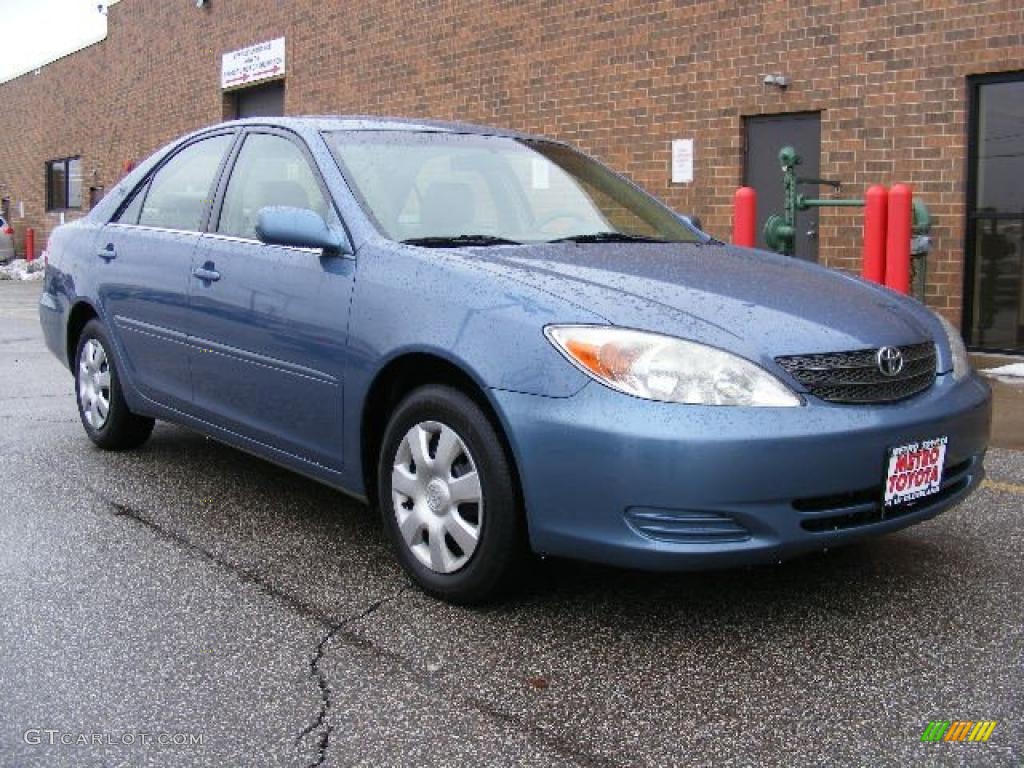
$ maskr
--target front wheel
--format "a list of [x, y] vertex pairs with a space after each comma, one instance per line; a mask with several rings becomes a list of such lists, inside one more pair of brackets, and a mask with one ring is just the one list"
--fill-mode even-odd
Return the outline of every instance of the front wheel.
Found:
[[523, 553], [523, 525], [514, 476], [501, 439], [485, 413], [472, 399], [449, 387], [429, 386], [416, 390], [399, 404], [385, 431], [378, 467], [378, 490], [384, 525], [399, 561], [411, 578], [425, 591], [450, 602], [464, 604], [483, 601], [507, 584]]
[[113, 346], [105, 328], [100, 321], [94, 319], [87, 323], [79, 338], [76, 357], [75, 382], [79, 414], [88, 437], [99, 447], [109, 450], [123, 450], [137, 447], [147, 440], [154, 426], [154, 420], [134, 414], [129, 410], [122, 393], [118, 372], [112, 353]]

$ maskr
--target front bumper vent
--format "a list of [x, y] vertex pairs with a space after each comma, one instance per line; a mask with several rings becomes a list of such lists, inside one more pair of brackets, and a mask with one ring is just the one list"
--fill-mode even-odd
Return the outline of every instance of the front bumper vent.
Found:
[[740, 542], [748, 540], [751, 536], [750, 531], [727, 515], [713, 512], [664, 509], [644, 507], [632, 507], [625, 512], [627, 523], [641, 534], [653, 539], [678, 543], [701, 544]]
[[829, 532], [849, 529], [893, 519], [941, 503], [965, 490], [970, 484], [973, 477], [972, 470], [978, 459], [972, 458], [946, 468], [940, 491], [932, 495], [892, 509], [886, 509], [881, 501], [882, 495], [881, 486], [848, 493], [822, 497], [800, 499], [793, 501], [793, 507], [802, 514], [801, 526], [804, 530], [814, 533]]
[[829, 402], [853, 404], [880, 404], [896, 402], [911, 397], [928, 389], [934, 382], [936, 374], [936, 347], [932, 342], [896, 347], [902, 353], [903, 367], [895, 376], [888, 376], [882, 372], [878, 363], [878, 349], [831, 353], [785, 356], [776, 358], [776, 362], [814, 396]]

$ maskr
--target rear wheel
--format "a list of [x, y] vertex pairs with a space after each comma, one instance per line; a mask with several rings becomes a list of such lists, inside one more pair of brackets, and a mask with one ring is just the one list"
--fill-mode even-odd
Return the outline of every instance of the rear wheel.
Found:
[[481, 408], [467, 396], [449, 387], [429, 386], [416, 390], [400, 403], [386, 429], [378, 466], [378, 491], [384, 524], [399, 561], [413, 580], [427, 592], [454, 603], [481, 602], [506, 585], [523, 553], [522, 517], [513, 474], [501, 439]]
[[112, 353], [113, 347], [105, 328], [99, 320], [93, 319], [86, 324], [78, 340], [75, 371], [76, 393], [80, 418], [88, 436], [97, 446], [109, 450], [123, 450], [137, 447], [146, 441], [154, 426], [154, 419], [133, 415], [123, 398], [117, 369]]

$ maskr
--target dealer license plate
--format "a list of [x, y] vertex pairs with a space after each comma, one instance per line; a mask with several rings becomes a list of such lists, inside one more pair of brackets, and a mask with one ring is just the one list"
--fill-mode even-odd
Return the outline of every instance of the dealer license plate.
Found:
[[935, 494], [941, 489], [942, 478], [948, 439], [944, 436], [916, 443], [911, 443], [890, 449], [884, 491], [884, 507], [891, 508]]

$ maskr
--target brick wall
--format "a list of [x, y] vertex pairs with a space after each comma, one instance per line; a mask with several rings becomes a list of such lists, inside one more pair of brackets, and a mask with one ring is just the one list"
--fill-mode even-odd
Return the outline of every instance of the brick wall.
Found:
[[[27, 219], [13, 221], [20, 234], [28, 224], [48, 233], [58, 216], [44, 213], [44, 160], [81, 154], [85, 186], [115, 184], [124, 162], [142, 159], [154, 148], [184, 132], [222, 119], [225, 103], [218, 86], [221, 53], [281, 35], [287, 38], [286, 112], [291, 113], [363, 113], [463, 119], [537, 132], [575, 142], [683, 211], [701, 214], [709, 231], [729, 236], [731, 194], [742, 179], [742, 116], [810, 110], [822, 112], [822, 176], [843, 179], [857, 193], [870, 183], [911, 183], [936, 215], [926, 300], [956, 321], [961, 309], [966, 151], [967, 75], [1024, 69], [1024, 8], [1018, 0], [747, 0], [456, 2], [449, 0], [359, 0], [331, 4], [313, 0], [213, 0], [201, 11], [189, 0], [124, 0], [110, 8], [107, 40], [0, 86], [4, 148], [0, 156], [0, 194], [25, 203]], [[826, 210], [821, 215], [821, 259], [832, 267], [858, 270], [859, 216]], [[669, 183], [670, 139], [696, 138], [696, 181], [690, 186]], [[769, 72], [786, 73], [793, 82], [785, 91], [761, 85]]]

